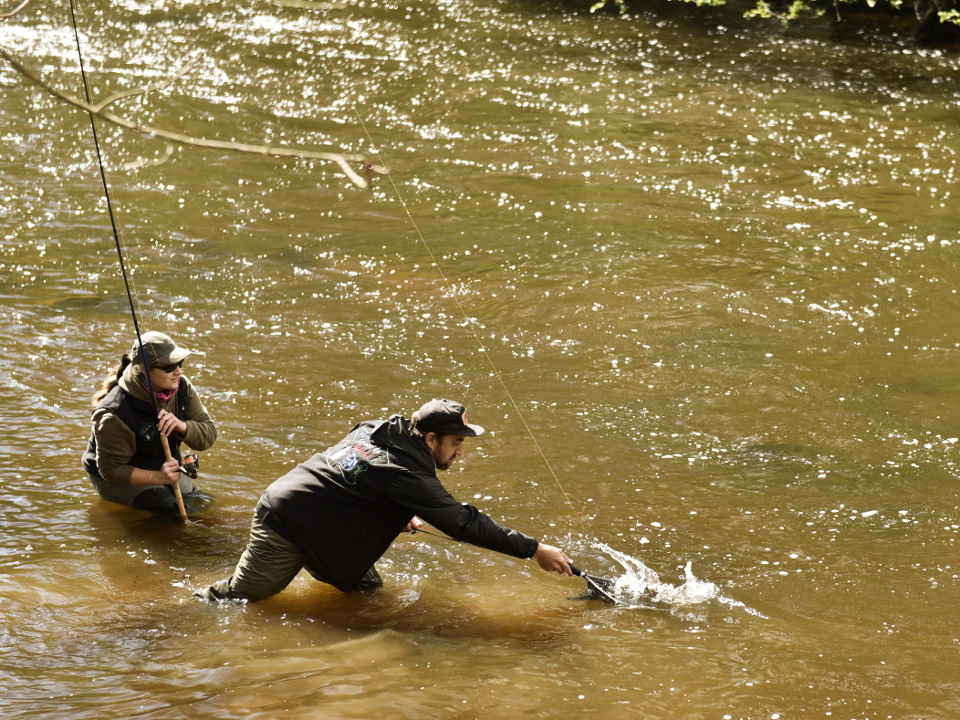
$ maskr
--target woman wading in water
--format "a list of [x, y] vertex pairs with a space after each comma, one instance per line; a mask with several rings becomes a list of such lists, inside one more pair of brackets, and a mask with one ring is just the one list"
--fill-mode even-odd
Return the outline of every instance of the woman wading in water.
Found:
[[[142, 334], [143, 353], [138, 340], [93, 396], [92, 431], [82, 462], [95, 489], [106, 500], [126, 506], [158, 513], [177, 513], [178, 509], [173, 483], [178, 483], [188, 511], [202, 509], [210, 504], [212, 498], [195, 487], [190, 476], [180, 470], [182, 459], [180, 448], [182, 442], [197, 452], [213, 445], [217, 435], [216, 428], [194, 387], [182, 373], [183, 362], [193, 353], [179, 346], [167, 335], [157, 332]], [[167, 460], [160, 435], [168, 439], [171, 459]]]

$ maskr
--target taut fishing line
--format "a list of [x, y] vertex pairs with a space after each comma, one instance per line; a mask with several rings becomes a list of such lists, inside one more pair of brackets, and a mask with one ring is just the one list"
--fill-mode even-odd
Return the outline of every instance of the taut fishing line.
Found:
[[[443, 283], [476, 342], [479, 350], [487, 362], [524, 427], [549, 473], [560, 491], [565, 501], [575, 513], [577, 510], [561, 483], [530, 426], [479, 335], [473, 320], [468, 316], [457, 296], [456, 292], [415, 219], [412, 215], [402, 193], [394, 181], [391, 173], [386, 173], [391, 187], [405, 214], [415, 231], [419, 241], [427, 252]], [[384, 160], [365, 123], [355, 103], [351, 99], [350, 104], [362, 130], [382, 166], [386, 167]], [[324, 55], [323, 59], [329, 74], [335, 74], [328, 59]]]
[[[476, 342], [480, 351], [497, 379], [511, 405], [516, 412], [548, 471], [569, 507], [576, 513], [576, 508], [565, 490], [519, 406], [480, 337], [474, 322], [467, 314], [459, 300], [457, 294], [415, 219], [412, 215], [402, 193], [394, 181], [392, 173], [387, 173], [386, 177], [415, 232], [420, 242], [425, 249]], [[619, 583], [609, 579], [589, 574], [571, 564], [573, 574], [584, 579], [587, 584], [587, 591], [576, 599], [594, 599], [617, 605], [622, 603], [618, 587]], [[698, 592], [707, 593], [706, 598], [717, 596], [718, 592], [713, 583], [702, 583], [694, 578], [689, 562], [686, 569], [686, 581], [679, 589], [660, 584], [656, 591], [655, 598], [660, 599], [660, 588], [670, 588], [675, 595], [690, 591], [691, 584]], [[361, 128], [382, 166], [386, 166], [378, 147], [373, 140], [355, 103], [351, 102], [351, 106]], [[624, 564], [630, 577], [637, 577], [637, 567], [649, 570], [641, 562], [630, 558], [632, 568]], [[413, 533], [422, 532], [432, 536], [460, 542], [448, 537], [417, 528]], [[638, 596], [649, 596], [653, 590], [644, 586]], [[324, 57], [328, 72], [332, 72], [328, 58]], [[635, 607], [650, 607], [642, 602]], [[609, 552], [614, 553], [613, 548], [605, 548]]]
[[[510, 404], [519, 418], [545, 466], [568, 506], [577, 514], [577, 509], [559, 479], [498, 368], [479, 335], [474, 321], [469, 317], [457, 296], [456, 292], [410, 210], [391, 173], [387, 173], [390, 185], [405, 214], [415, 231], [419, 241], [427, 252], [444, 285], [474, 338], [480, 351], [497, 379]], [[575, 576], [582, 577], [587, 583], [587, 591], [576, 599], [596, 599], [617, 605], [615, 583], [610, 580], [586, 573], [571, 563], [570, 568]], [[373, 140], [355, 103], [351, 101], [351, 107], [363, 132], [382, 166], [387, 167], [377, 145]], [[429, 535], [454, 540], [445, 536], [420, 529], [413, 532], [423, 532]], [[323, 57], [329, 74], [334, 74], [328, 59]]]
[[[477, 331], [473, 320], [467, 315], [454, 290], [414, 217], [413, 217], [403, 196], [393, 179], [392, 173], [387, 173], [387, 177], [394, 192], [417, 235], [477, 343], [480, 351], [488, 363], [512, 406], [516, 412], [548, 471], [566, 502], [575, 513], [577, 510], [556, 474], [492, 358], [488, 352]], [[587, 591], [576, 599], [594, 599], [613, 604], [621, 604], [617, 584], [612, 580], [590, 574], [571, 564], [573, 574], [584, 579], [587, 584]], [[671, 587], [676, 592], [683, 592], [693, 581], [700, 590], [706, 588], [712, 598], [716, 593], [716, 587], [711, 583], [702, 583], [693, 578], [689, 562], [686, 569], [687, 579], [679, 591]], [[387, 167], [378, 148], [374, 142], [355, 103], [350, 103], [363, 131], [375, 152], [381, 165]], [[417, 528], [413, 533], [420, 532], [433, 536], [456, 541], [449, 537]], [[644, 563], [630, 559], [634, 565], [647, 569]], [[652, 592], [643, 586], [641, 594]], [[329, 61], [324, 58], [329, 70]], [[606, 548], [612, 553], [612, 548]]]

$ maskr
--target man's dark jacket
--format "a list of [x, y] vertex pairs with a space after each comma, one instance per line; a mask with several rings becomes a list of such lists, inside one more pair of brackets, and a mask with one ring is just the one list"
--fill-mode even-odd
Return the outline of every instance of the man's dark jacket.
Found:
[[519, 558], [531, 558], [539, 545], [535, 539], [499, 525], [471, 505], [458, 503], [437, 479], [434, 457], [424, 440], [411, 434], [409, 421], [397, 414], [386, 421], [366, 421], [355, 426], [349, 435], [334, 447], [316, 455], [270, 485], [259, 502], [268, 512], [265, 522], [289, 540], [300, 546], [309, 556], [307, 567], [315, 576], [343, 591], [350, 591], [416, 515], [453, 538]]

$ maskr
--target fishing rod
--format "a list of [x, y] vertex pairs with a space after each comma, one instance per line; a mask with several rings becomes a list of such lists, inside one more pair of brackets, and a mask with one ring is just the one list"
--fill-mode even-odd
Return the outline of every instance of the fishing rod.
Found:
[[[104, 165], [98, 131], [93, 112], [88, 111], [100, 174], [110, 221], [127, 297], [136, 334], [138, 347], [145, 370], [144, 374], [149, 394], [153, 401], [158, 419], [160, 412], [149, 371], [150, 365], [142, 339], [136, 308], [123, 254], [121, 241]], [[93, 104], [84, 62], [76, 14], [75, 0], [70, 0], [70, 8], [71, 20], [74, 33], [85, 96], [88, 106]], [[184, 523], [189, 522], [180, 487], [178, 482], [174, 482], [173, 487], [180, 515]], [[161, 444], [167, 461], [173, 460], [167, 436], [160, 433]]]

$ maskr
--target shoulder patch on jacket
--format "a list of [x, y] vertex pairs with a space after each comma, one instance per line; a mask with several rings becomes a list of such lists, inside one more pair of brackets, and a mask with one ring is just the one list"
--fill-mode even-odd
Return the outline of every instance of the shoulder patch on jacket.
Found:
[[352, 485], [356, 483], [358, 476], [370, 466], [382, 466], [390, 463], [390, 457], [388, 451], [372, 443], [367, 434], [358, 434], [351, 443], [337, 450], [328, 456], [327, 461], [338, 470], [344, 482]]

